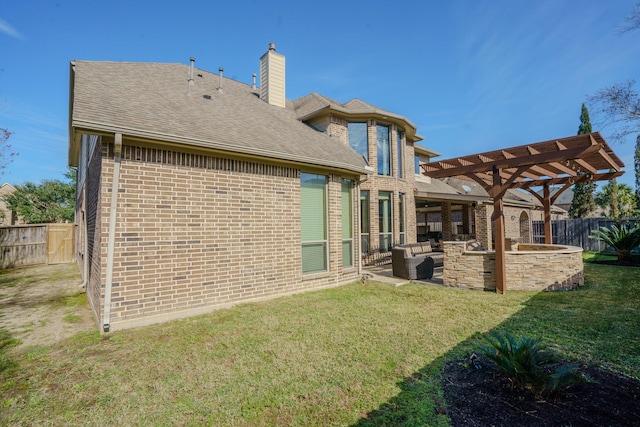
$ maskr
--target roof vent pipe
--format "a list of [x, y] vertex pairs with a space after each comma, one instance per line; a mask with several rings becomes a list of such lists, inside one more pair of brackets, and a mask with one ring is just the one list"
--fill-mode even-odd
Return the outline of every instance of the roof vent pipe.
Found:
[[275, 43], [269, 43], [269, 51], [274, 51], [274, 52], [276, 51], [276, 47]]
[[223, 92], [222, 82], [223, 76], [223, 72], [224, 70], [221, 66], [219, 69], [219, 85], [218, 90], [219, 92]]
[[252, 85], [253, 90], [256, 90], [257, 86], [256, 85], [256, 80], [257, 76], [256, 73], [254, 73], [252, 74], [253, 80], [253, 87]]
[[194, 67], [195, 59], [194, 57], [190, 57], [190, 75], [188, 83], [188, 93], [190, 96], [191, 92], [191, 88], [194, 84], [194, 78], [193, 80], [194, 72]]

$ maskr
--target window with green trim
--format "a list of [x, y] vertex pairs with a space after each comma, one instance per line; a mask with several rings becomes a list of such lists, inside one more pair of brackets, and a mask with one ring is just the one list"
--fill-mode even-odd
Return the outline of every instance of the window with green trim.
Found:
[[300, 177], [301, 195], [301, 230], [302, 252], [302, 269], [303, 273], [309, 273], [327, 271], [328, 261], [327, 222], [327, 177], [323, 175], [319, 175], [306, 173], [301, 173]]
[[353, 267], [353, 222], [352, 205], [352, 181], [348, 179], [343, 179], [342, 182], [341, 194], [342, 216], [342, 263], [343, 267]]

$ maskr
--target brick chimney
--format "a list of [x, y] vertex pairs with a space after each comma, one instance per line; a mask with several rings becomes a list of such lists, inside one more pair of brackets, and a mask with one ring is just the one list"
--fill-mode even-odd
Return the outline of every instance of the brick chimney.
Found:
[[269, 49], [260, 59], [260, 98], [270, 104], [284, 108], [286, 106], [285, 89], [285, 57], [276, 52], [275, 43], [269, 43]]

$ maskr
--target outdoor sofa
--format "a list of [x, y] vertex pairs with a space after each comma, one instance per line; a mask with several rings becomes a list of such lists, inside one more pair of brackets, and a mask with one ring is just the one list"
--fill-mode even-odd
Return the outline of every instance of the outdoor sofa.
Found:
[[392, 267], [394, 276], [411, 280], [424, 279], [431, 279], [433, 276], [434, 268], [443, 266], [444, 257], [444, 253], [438, 249], [434, 249], [429, 241], [402, 245], [392, 248]]

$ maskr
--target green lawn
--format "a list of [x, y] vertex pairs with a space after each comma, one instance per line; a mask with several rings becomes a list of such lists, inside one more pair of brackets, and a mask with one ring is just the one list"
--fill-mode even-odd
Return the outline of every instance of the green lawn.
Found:
[[381, 285], [356, 283], [339, 288], [281, 298], [267, 302], [244, 305], [185, 320], [102, 336], [97, 333], [85, 333], [51, 347], [26, 348], [19, 354], [8, 353], [16, 365], [6, 364], [0, 375], [0, 424], [7, 425], [305, 425], [448, 425], [448, 420], [435, 409], [443, 404], [439, 373], [444, 362], [471, 353], [482, 332], [494, 328], [517, 335], [528, 334], [556, 344], [567, 358], [585, 360], [640, 380], [640, 268], [585, 264], [586, 285], [577, 291], [548, 293], [512, 292], [502, 295], [413, 284], [397, 288]]

